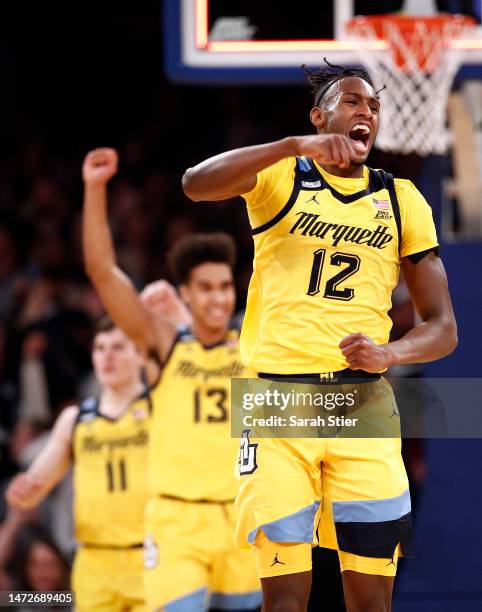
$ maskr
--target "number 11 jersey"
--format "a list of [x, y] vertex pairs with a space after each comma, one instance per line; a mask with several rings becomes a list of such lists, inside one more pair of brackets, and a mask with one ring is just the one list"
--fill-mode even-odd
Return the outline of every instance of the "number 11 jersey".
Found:
[[150, 390], [146, 388], [141, 397], [135, 399], [116, 420], [103, 415], [99, 411], [99, 398], [89, 398], [80, 405], [77, 420], [73, 434], [73, 456], [74, 510], [76, 538], [81, 544], [111, 548], [122, 548], [140, 546], [143, 540], [143, 517], [148, 495], [148, 484], [146, 468], [150, 430], [151, 406]]

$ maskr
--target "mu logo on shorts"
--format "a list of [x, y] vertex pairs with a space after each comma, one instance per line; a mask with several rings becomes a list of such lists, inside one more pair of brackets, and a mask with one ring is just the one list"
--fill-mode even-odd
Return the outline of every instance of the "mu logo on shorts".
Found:
[[242, 431], [242, 436], [240, 442], [240, 450], [238, 464], [239, 462], [239, 471], [240, 475], [252, 474], [258, 467], [256, 458], [258, 443], [250, 443], [249, 438], [249, 429], [247, 429]]
[[155, 541], [153, 536], [150, 534], [144, 539], [144, 569], [154, 569], [158, 565], [159, 559], [159, 548]]

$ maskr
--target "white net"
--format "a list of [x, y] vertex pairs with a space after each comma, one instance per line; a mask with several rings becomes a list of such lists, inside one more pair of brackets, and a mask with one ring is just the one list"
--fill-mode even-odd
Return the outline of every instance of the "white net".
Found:
[[[444, 154], [450, 143], [450, 135], [446, 123], [447, 103], [454, 77], [463, 59], [464, 50], [450, 46], [450, 41], [464, 37], [473, 26], [469, 19], [456, 17], [434, 18], [370, 18], [358, 17], [348, 23], [347, 31], [360, 42], [360, 59], [369, 72], [377, 88], [387, 86], [382, 95], [382, 111], [380, 115], [380, 129], [375, 146], [383, 150], [406, 154], [414, 152], [424, 156], [431, 153]], [[365, 43], [384, 38], [389, 47], [383, 51], [369, 50]]]

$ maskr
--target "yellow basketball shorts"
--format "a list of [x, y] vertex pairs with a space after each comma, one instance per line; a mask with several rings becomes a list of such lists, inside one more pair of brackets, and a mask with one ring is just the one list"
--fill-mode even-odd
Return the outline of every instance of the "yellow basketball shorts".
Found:
[[[254, 545], [259, 575], [263, 577], [311, 570], [311, 545], [318, 545], [338, 550], [342, 571], [348, 569], [370, 574], [395, 575], [398, 554], [410, 555], [412, 535], [411, 506], [407, 477], [401, 454], [401, 438], [321, 438], [317, 439], [281, 438], [252, 438], [246, 430], [242, 437], [239, 467], [240, 488], [236, 502], [239, 517], [236, 530], [236, 543], [241, 546]], [[363, 383], [363, 392], [367, 399], [362, 410], [370, 410], [370, 403], [377, 418], [399, 419], [390, 385], [382, 378], [373, 382]]]
[[76, 612], [145, 612], [143, 576], [143, 547], [120, 549], [108, 549], [84, 547], [80, 546], [75, 558], [72, 573], [72, 587], [76, 594]]
[[235, 517], [233, 503], [189, 502], [177, 499], [157, 497], [150, 500], [146, 509], [144, 556], [144, 577], [146, 598], [149, 611], [161, 609], [166, 612], [203, 612], [210, 607], [228, 610], [257, 608], [261, 602], [260, 582], [257, 574], [254, 556], [251, 550], [235, 548], [234, 543]]

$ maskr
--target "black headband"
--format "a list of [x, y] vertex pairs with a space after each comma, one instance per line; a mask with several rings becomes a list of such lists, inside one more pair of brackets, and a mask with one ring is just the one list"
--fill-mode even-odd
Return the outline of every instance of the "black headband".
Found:
[[336, 76], [331, 80], [323, 87], [319, 93], [316, 101], [315, 102], [315, 106], [318, 106], [321, 100], [325, 94], [331, 87], [334, 83], [340, 80], [349, 76], [353, 76], [355, 75], [350, 75], [343, 74]]
[[[318, 94], [317, 98], [315, 102], [315, 106], [319, 106], [321, 100], [326, 93], [331, 87], [334, 83], [344, 78], [353, 77], [360, 78], [373, 87], [373, 84], [365, 78], [360, 74], [354, 74], [346, 74], [334, 75], [333, 77], [321, 90]], [[380, 90], [376, 91], [376, 95], [381, 91], [387, 87], [385, 86], [380, 89]]]

